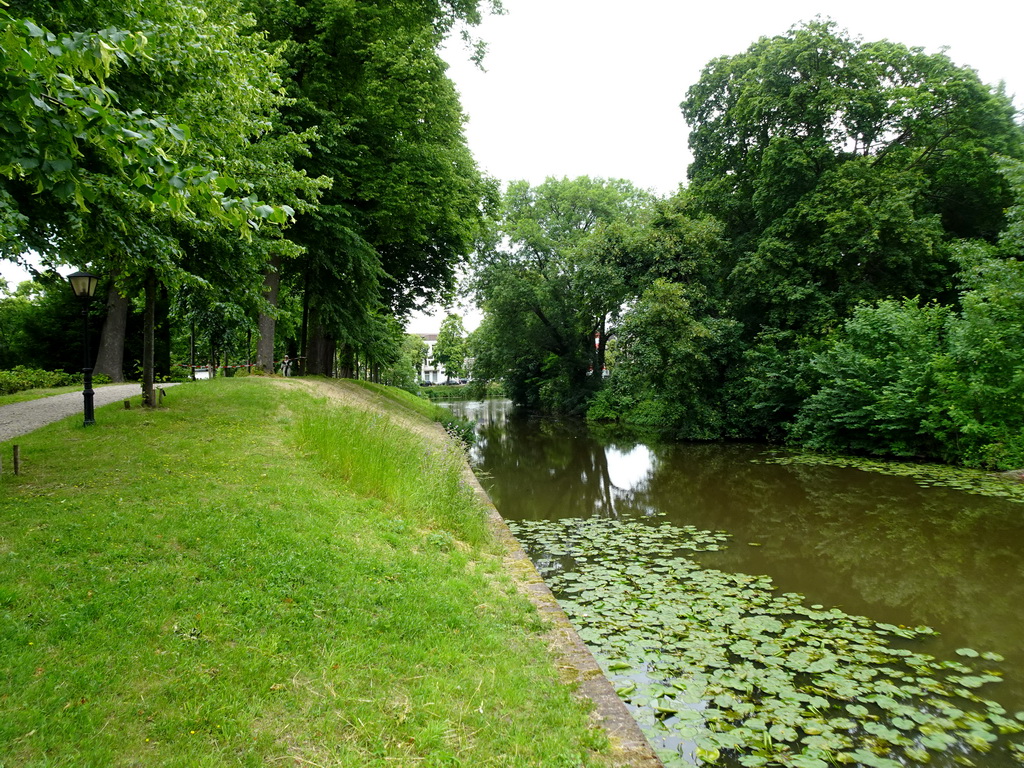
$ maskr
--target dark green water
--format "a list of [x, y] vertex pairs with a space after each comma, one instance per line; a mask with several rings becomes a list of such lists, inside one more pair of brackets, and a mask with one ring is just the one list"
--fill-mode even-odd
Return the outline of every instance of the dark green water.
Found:
[[922, 651], [955, 659], [955, 649], [966, 647], [1005, 656], [1005, 679], [984, 692], [1013, 712], [1024, 708], [1024, 504], [942, 488], [918, 486], [913, 480], [846, 468], [758, 463], [775, 453], [754, 445], [652, 445], [598, 440], [582, 426], [515, 415], [504, 401], [451, 404], [458, 414], [479, 421], [479, 441], [473, 451], [473, 464], [501, 514], [512, 521], [597, 516], [631, 519], [663, 515], [669, 522], [728, 532], [733, 538], [727, 550], [701, 555], [702, 565], [730, 572], [769, 575], [780, 591], [801, 593], [807, 600], [886, 623], [909, 626], [928, 625], [942, 633]]

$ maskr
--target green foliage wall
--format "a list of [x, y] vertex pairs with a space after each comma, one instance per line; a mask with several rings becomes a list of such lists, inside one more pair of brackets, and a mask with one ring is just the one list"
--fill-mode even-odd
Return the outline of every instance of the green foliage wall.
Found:
[[615, 267], [628, 276], [610, 380], [588, 409], [589, 418], [655, 427], [670, 437], [689, 439], [741, 438], [783, 441], [821, 450], [928, 459], [995, 468], [1024, 466], [1020, 408], [1024, 371], [1019, 260], [1024, 250], [1022, 210], [1024, 134], [1007, 95], [980, 82], [975, 72], [940, 55], [886, 41], [865, 42], [818, 20], [709, 63], [682, 105], [694, 154], [689, 188], [658, 204], [638, 232], [616, 241]]
[[802, 445], [820, 450], [924, 458], [992, 469], [1012, 469], [1024, 466], [1024, 414], [1019, 406], [1024, 400], [1024, 263], [973, 254], [962, 275], [965, 288], [959, 310], [934, 304], [921, 306], [914, 300], [887, 301], [857, 309], [825, 351], [815, 356], [811, 364], [820, 376], [820, 384], [799, 409], [790, 437]]

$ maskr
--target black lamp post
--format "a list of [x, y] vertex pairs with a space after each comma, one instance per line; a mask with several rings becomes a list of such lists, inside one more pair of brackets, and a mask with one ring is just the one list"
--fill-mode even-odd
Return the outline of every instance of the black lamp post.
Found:
[[83, 372], [84, 426], [94, 425], [94, 391], [92, 387], [92, 369], [90, 360], [88, 322], [88, 308], [98, 283], [98, 277], [83, 271], [79, 271], [68, 276], [68, 280], [75, 295], [83, 301], [83, 336], [84, 358]]

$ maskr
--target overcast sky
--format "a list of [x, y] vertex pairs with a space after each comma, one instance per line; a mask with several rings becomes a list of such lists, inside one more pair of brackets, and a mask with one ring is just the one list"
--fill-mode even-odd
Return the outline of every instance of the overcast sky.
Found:
[[[866, 0], [838, 2], [797, 0], [708, 2], [692, 3], [672, 0], [505, 0], [506, 15], [488, 17], [474, 32], [489, 44], [484, 73], [474, 66], [458, 42], [445, 54], [468, 117], [467, 139], [481, 169], [504, 182], [521, 178], [538, 185], [550, 176], [622, 178], [661, 194], [671, 194], [684, 180], [688, 162], [687, 129], [678, 106], [707, 63], [715, 57], [740, 53], [759, 37], [783, 34], [794, 25], [823, 15], [866, 41], [886, 39], [938, 53], [944, 46], [954, 62], [973, 67], [987, 84], [1004, 81], [1018, 108], [1024, 107], [1024, 2], [983, 0], [971, 3]], [[414, 332], [435, 332], [441, 318], [417, 316], [408, 328]]]
[[884, 38], [936, 52], [945, 46], [954, 62], [974, 67], [986, 83], [1005, 81], [1009, 92], [1024, 95], [1024, 3], [983, 0], [974, 3], [912, 2], [865, 0], [859, 2], [749, 1], [687, 3], [671, 0], [504, 0], [507, 15], [487, 18], [477, 33], [489, 44], [484, 73], [475, 68], [457, 43], [447, 53], [451, 75], [461, 94], [464, 111], [468, 115], [467, 138], [481, 168], [504, 181], [522, 178], [538, 184], [548, 176], [591, 176], [624, 178], [663, 194], [671, 194], [684, 179], [687, 162], [686, 129], [678, 106], [711, 58], [743, 52], [757, 37], [784, 34], [792, 25], [824, 15], [866, 41]]

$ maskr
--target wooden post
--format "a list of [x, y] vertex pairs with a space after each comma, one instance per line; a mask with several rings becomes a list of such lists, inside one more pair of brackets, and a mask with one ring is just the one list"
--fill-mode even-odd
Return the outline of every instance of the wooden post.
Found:
[[16, 476], [20, 474], [20, 445], [13, 445], [13, 471]]

